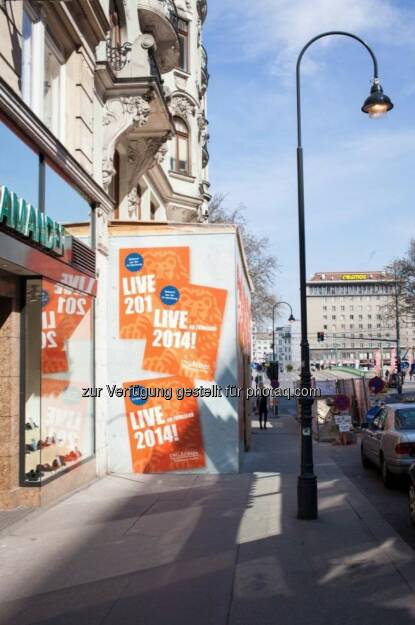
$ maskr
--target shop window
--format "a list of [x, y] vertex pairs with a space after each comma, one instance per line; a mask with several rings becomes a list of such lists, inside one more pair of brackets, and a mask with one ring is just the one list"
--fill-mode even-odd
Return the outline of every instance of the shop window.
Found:
[[179, 61], [179, 68], [186, 72], [189, 72], [189, 25], [187, 21], [180, 19], [178, 21], [178, 26], [179, 48], [180, 52]]
[[42, 483], [46, 480], [79, 465], [82, 461], [91, 457], [94, 452], [94, 398], [82, 397], [82, 389], [93, 387], [93, 297], [44, 279], [29, 279], [26, 283], [25, 328], [25, 394], [23, 458], [23, 481], [28, 484]]
[[7, 125], [0, 121], [0, 185], [5, 185], [10, 191], [14, 191], [18, 196], [23, 198], [34, 206], [38, 208], [39, 192], [38, 194], [39, 168], [39, 156], [11, 130]]
[[190, 171], [189, 152], [189, 131], [187, 125], [181, 118], [175, 117], [174, 122], [176, 134], [175, 137], [175, 154], [171, 161], [171, 168], [174, 172], [189, 175]]
[[48, 164], [46, 165], [45, 182], [46, 193], [45, 196], [45, 212], [51, 217], [60, 223], [69, 222], [90, 221], [91, 207], [89, 203], [75, 188], [70, 185]]

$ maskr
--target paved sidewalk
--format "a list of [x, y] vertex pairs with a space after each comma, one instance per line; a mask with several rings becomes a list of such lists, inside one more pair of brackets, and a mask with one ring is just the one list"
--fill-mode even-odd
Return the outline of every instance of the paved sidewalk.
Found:
[[368, 625], [394, 625], [415, 619], [415, 553], [405, 544], [329, 458], [326, 448], [316, 446], [316, 469], [319, 477], [320, 517], [316, 522], [296, 521], [296, 479], [298, 467], [298, 427], [292, 416], [281, 416], [267, 432], [254, 428], [252, 451], [245, 456], [244, 473], [236, 476], [151, 476], [111, 475], [49, 509], [32, 514], [0, 534], [0, 624], [5, 625], [298, 625], [348, 625], [359, 622]]

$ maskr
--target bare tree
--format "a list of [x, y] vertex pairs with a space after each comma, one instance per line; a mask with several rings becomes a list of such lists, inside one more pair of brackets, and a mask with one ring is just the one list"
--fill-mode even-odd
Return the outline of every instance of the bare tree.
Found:
[[[412, 239], [407, 252], [405, 256], [390, 263], [385, 269], [388, 274], [394, 276], [395, 282], [395, 296], [398, 302], [398, 311], [400, 319], [403, 323], [410, 323], [415, 321], [415, 239]], [[389, 316], [397, 315], [392, 305], [389, 312]]]
[[209, 207], [209, 223], [229, 223], [237, 225], [241, 232], [250, 275], [255, 289], [252, 298], [252, 310], [253, 320], [259, 324], [269, 320], [272, 313], [272, 307], [277, 301], [275, 294], [275, 280], [278, 263], [277, 259], [270, 250], [270, 245], [267, 237], [259, 237], [250, 230], [244, 214], [245, 208], [241, 205], [233, 210], [227, 208], [224, 203], [226, 195], [217, 194], [212, 197]]

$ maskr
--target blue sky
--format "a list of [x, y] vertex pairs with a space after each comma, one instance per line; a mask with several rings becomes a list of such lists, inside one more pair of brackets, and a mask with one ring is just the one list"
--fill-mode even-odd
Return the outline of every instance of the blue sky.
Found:
[[345, 38], [334, 37], [316, 43], [307, 51], [302, 72], [307, 248], [307, 275], [323, 270], [358, 271], [381, 269], [393, 258], [405, 252], [411, 237], [415, 237], [414, 219], [415, 163], [415, 3], [409, 0], [209, 0], [209, 11], [203, 39], [209, 56], [208, 116], [210, 124], [210, 175], [212, 192], [227, 194], [226, 205], [233, 209], [243, 203], [251, 227], [258, 235], [267, 235], [280, 264], [276, 287], [277, 296], [292, 303], [295, 310], [299, 309], [297, 196], [296, 177], [295, 62], [299, 50], [312, 36], [331, 29], [351, 31], [366, 40], [377, 54], [382, 85], [396, 106], [385, 119], [371, 120], [359, 110], [370, 90], [373, 67], [370, 56], [359, 43]]

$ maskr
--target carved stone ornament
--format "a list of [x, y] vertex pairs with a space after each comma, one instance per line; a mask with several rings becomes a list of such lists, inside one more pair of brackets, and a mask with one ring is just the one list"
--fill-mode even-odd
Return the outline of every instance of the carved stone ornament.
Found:
[[128, 195], [128, 215], [129, 219], [133, 218], [134, 216], [137, 217], [138, 199], [138, 195], [136, 186], [134, 187], [133, 187]]
[[163, 162], [168, 151], [168, 146], [164, 143], [159, 149], [156, 154], [155, 157], [155, 161], [157, 164], [161, 164]]
[[169, 108], [173, 116], [178, 115], [186, 118], [191, 116], [195, 116], [196, 112], [196, 106], [184, 96], [177, 96], [173, 97]]
[[207, 141], [209, 136], [208, 131], [208, 127], [209, 121], [205, 118], [204, 114], [200, 114], [198, 117], [199, 139], [199, 141], [203, 144]]
[[112, 99], [106, 102], [104, 109], [103, 122], [103, 154], [102, 177], [104, 190], [108, 192], [111, 181], [115, 173], [113, 162], [114, 153], [116, 144], [121, 137], [130, 131], [144, 126], [147, 122], [150, 116], [151, 108], [149, 101], [151, 96], [124, 96]]
[[161, 136], [142, 138], [138, 140], [132, 140], [128, 142], [127, 149], [128, 171], [128, 188], [132, 192], [136, 187], [143, 173], [151, 168], [158, 163], [161, 163], [168, 150], [166, 143], [172, 136], [171, 132]]

